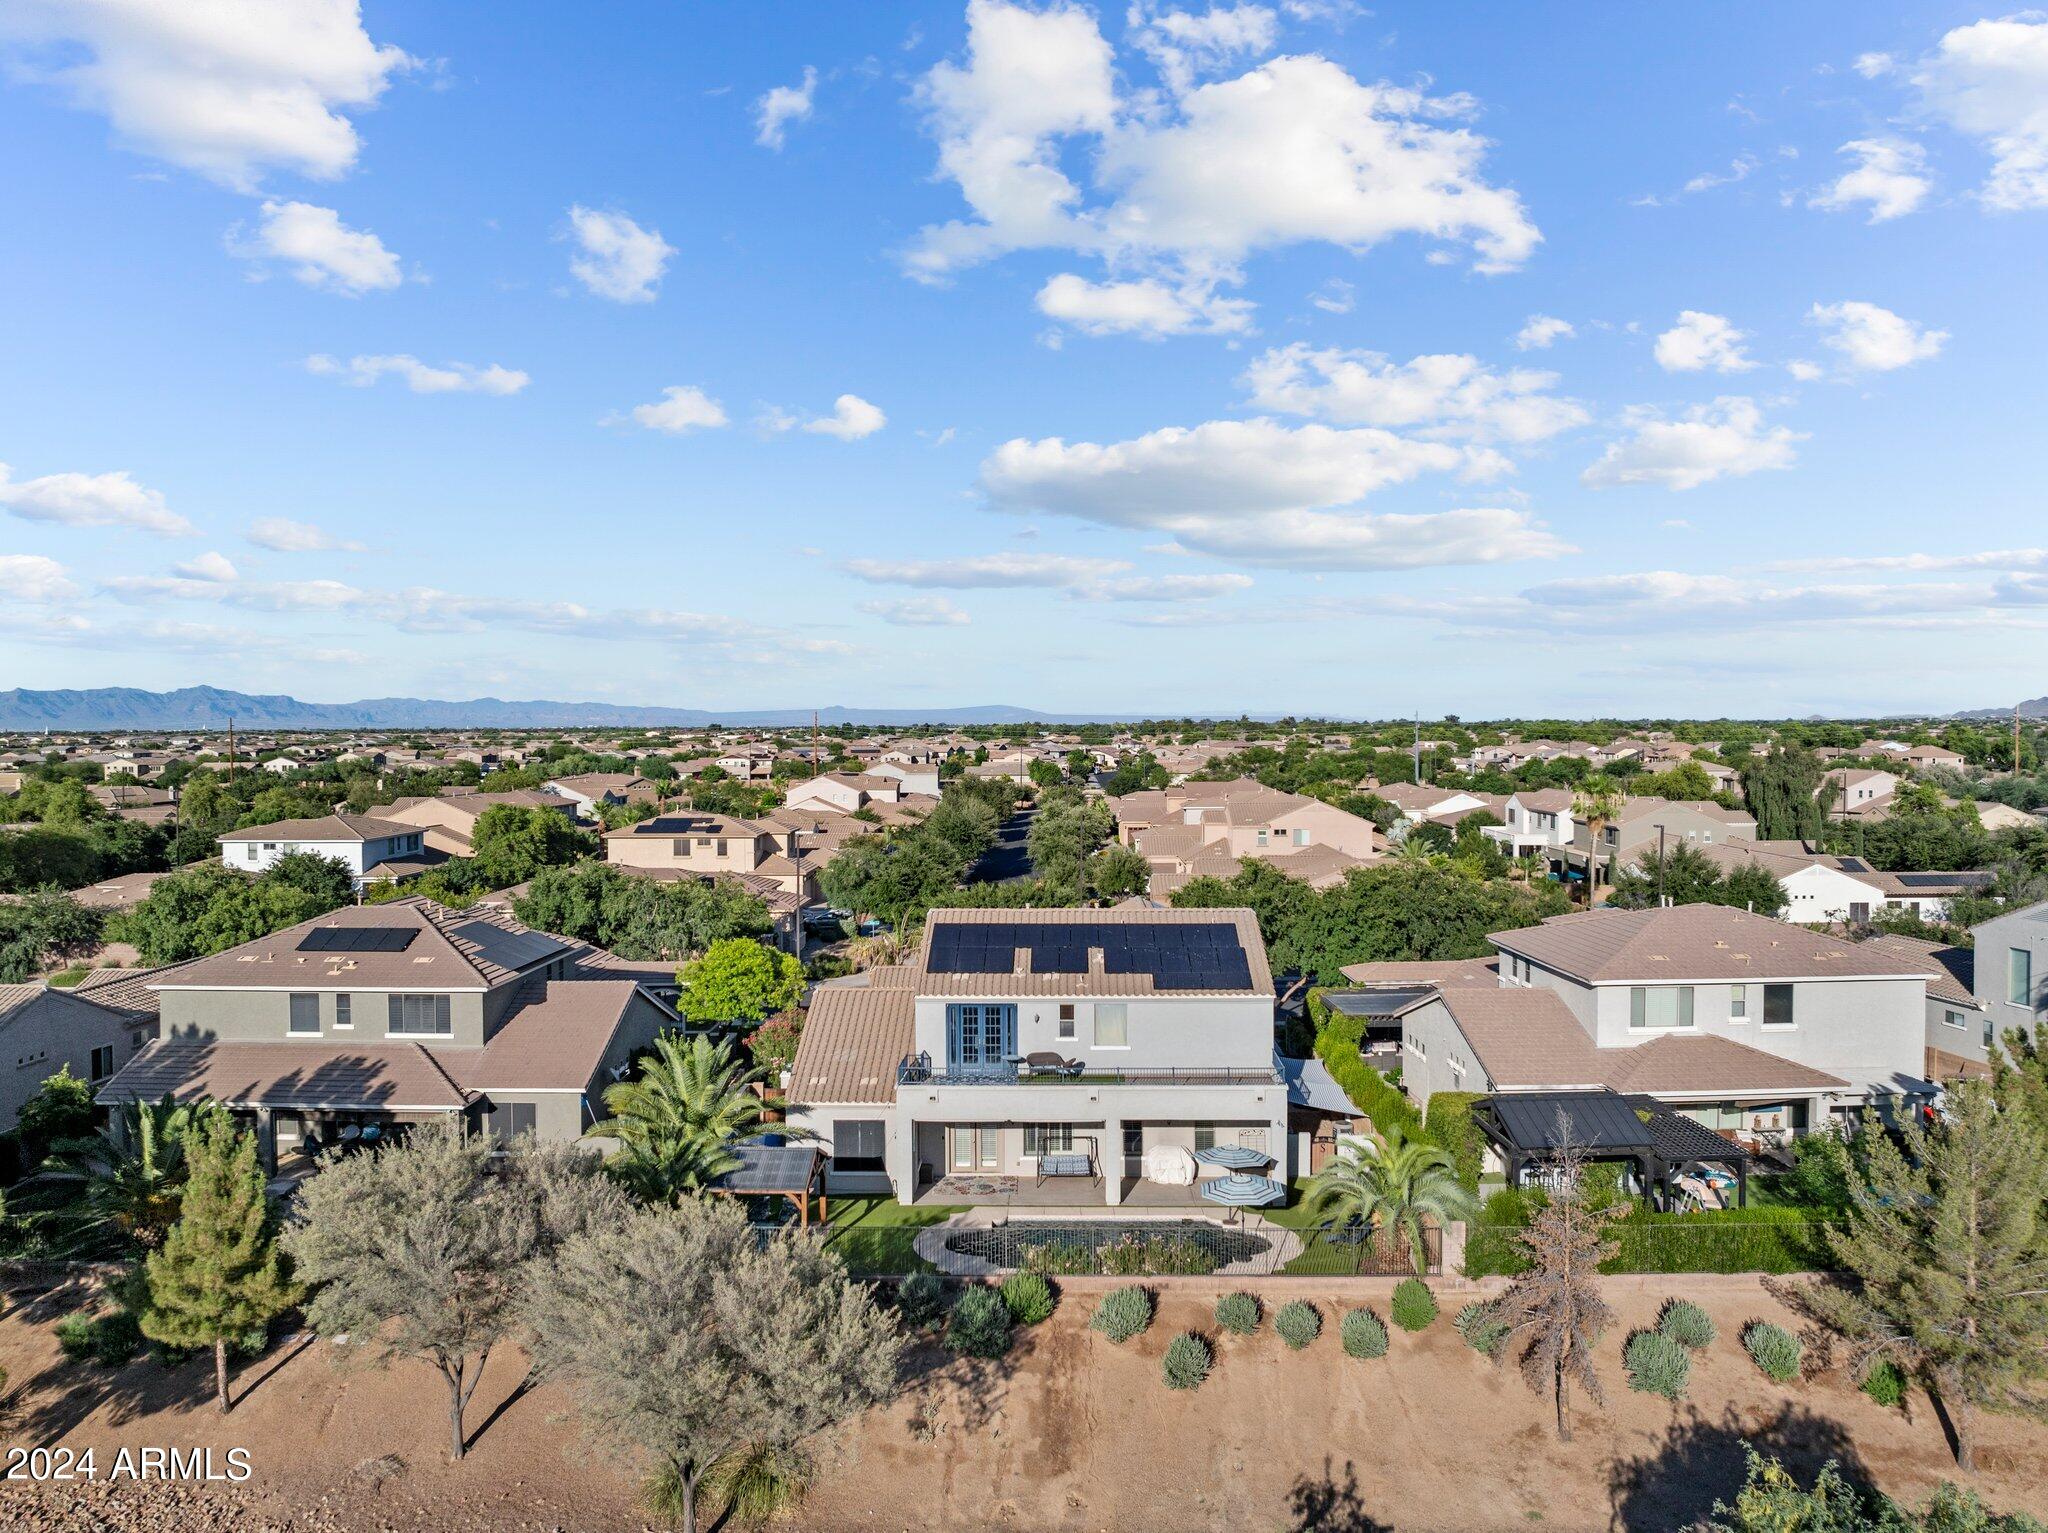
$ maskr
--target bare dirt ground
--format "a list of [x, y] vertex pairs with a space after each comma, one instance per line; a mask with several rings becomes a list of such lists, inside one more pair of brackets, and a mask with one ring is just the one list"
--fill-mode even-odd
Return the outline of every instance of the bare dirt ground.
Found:
[[[823, 1533], [854, 1530], [1260, 1531], [1684, 1529], [1740, 1484], [1745, 1441], [1810, 1471], [1828, 1459], [1910, 1501], [1956, 1473], [1940, 1417], [1917, 1392], [1903, 1411], [1879, 1408], [1837, 1376], [1777, 1387], [1754, 1370], [1735, 1336], [1752, 1317], [1795, 1323], [1753, 1282], [1676, 1280], [1649, 1289], [1618, 1282], [1611, 1296], [1620, 1320], [1602, 1346], [1609, 1409], [1580, 1408], [1575, 1443], [1555, 1443], [1547, 1403], [1464, 1347], [1445, 1316], [1419, 1336], [1395, 1332], [1387, 1358], [1361, 1362], [1342, 1355], [1335, 1324], [1346, 1302], [1272, 1284], [1269, 1298], [1319, 1298], [1327, 1327], [1307, 1350], [1293, 1354], [1270, 1332], [1217, 1339], [1217, 1367], [1200, 1390], [1176, 1394], [1161, 1384], [1160, 1354], [1182, 1328], [1214, 1336], [1209, 1294], [1166, 1291], [1153, 1329], [1120, 1349], [1085, 1328], [1094, 1295], [1075, 1294], [998, 1364], [970, 1363], [921, 1346], [903, 1397], [857, 1424], [791, 1527]], [[584, 1438], [571, 1399], [551, 1388], [518, 1393], [524, 1361], [511, 1352], [494, 1359], [472, 1407], [470, 1456], [450, 1464], [439, 1376], [409, 1364], [382, 1373], [336, 1367], [333, 1346], [308, 1339], [248, 1366], [235, 1384], [248, 1398], [226, 1419], [212, 1408], [203, 1364], [169, 1371], [144, 1361], [113, 1372], [63, 1360], [49, 1328], [66, 1305], [43, 1301], [0, 1318], [0, 1360], [15, 1385], [2, 1438], [9, 1444], [95, 1447], [103, 1461], [122, 1446], [246, 1447], [256, 1470], [246, 1487], [0, 1486], [0, 1528], [158, 1530], [273, 1529], [304, 1533], [421, 1529], [642, 1529], [632, 1463]], [[1628, 1331], [1649, 1322], [1665, 1295], [1682, 1291], [1704, 1303], [1722, 1334], [1696, 1361], [1687, 1400], [1677, 1407], [1627, 1390], [1618, 1354]], [[1989, 1421], [1972, 1485], [1995, 1507], [2048, 1514], [2048, 1430], [2011, 1420]]]

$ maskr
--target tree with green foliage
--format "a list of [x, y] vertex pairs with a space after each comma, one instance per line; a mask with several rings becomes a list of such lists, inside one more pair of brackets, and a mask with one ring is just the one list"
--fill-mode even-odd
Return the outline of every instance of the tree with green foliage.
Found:
[[1759, 840], [1818, 840], [1825, 816], [1825, 807], [1818, 795], [1822, 787], [1823, 771], [1820, 761], [1802, 745], [1774, 747], [1767, 755], [1750, 757], [1739, 770], [1745, 804], [1756, 821]]
[[596, 854], [600, 848], [595, 834], [576, 825], [567, 815], [547, 807], [494, 804], [478, 817], [472, 836], [471, 862], [479, 879], [489, 888], [505, 888], [531, 880], [543, 868], [567, 864]]
[[0, 904], [0, 984], [22, 983], [52, 965], [67, 962], [95, 951], [100, 946], [103, 918], [100, 912], [86, 907], [54, 886], [45, 886]]
[[313, 864], [340, 865], [306, 853], [303, 858], [280, 858], [280, 864], [290, 864], [281, 878], [267, 872], [253, 878], [212, 861], [171, 872], [155, 882], [146, 898], [106, 922], [106, 937], [133, 944], [149, 964], [167, 964], [216, 953], [323, 914], [354, 898], [339, 881]]
[[1778, 1458], [1767, 1458], [1748, 1446], [1745, 1483], [1732, 1504], [1716, 1501], [1706, 1533], [2048, 1533], [2048, 1525], [2024, 1513], [1996, 1514], [1985, 1507], [1975, 1493], [1943, 1481], [1921, 1511], [1908, 1510], [1872, 1488], [1850, 1483], [1832, 1461], [1824, 1465], [1810, 1488], [1803, 1487]]
[[749, 938], [730, 938], [712, 943], [701, 955], [686, 962], [680, 972], [683, 1013], [698, 1024], [733, 1021], [756, 1022], [799, 1003], [805, 994], [806, 980], [801, 962], [791, 955]]
[[214, 1112], [205, 1116], [189, 1150], [190, 1171], [182, 1193], [181, 1209], [161, 1248], [147, 1255], [144, 1266], [146, 1300], [138, 1317], [143, 1334], [165, 1345], [182, 1349], [213, 1348], [218, 1405], [224, 1414], [231, 1408], [226, 1357], [229, 1343], [260, 1334], [276, 1316], [296, 1305], [302, 1296], [290, 1278], [276, 1240], [254, 1133], [241, 1132], [226, 1113]]
[[1060, 767], [1042, 759], [1034, 759], [1027, 765], [1027, 774], [1034, 785], [1043, 790], [1059, 786], [1064, 780], [1064, 775]]
[[815, 1234], [790, 1231], [760, 1240], [737, 1205], [722, 1200], [642, 1209], [617, 1222], [596, 1226], [563, 1244], [550, 1270], [532, 1284], [522, 1309], [537, 1371], [574, 1389], [593, 1434], [604, 1444], [630, 1443], [650, 1458], [649, 1499], [695, 1533], [701, 1511], [707, 1478], [742, 1455], [768, 1459], [783, 1487], [806, 1482], [817, 1438], [893, 1394], [903, 1339], [866, 1284], [852, 1282]]
[[[1441, 1226], [1477, 1217], [1478, 1201], [1459, 1181], [1450, 1155], [1436, 1145], [1410, 1139], [1399, 1124], [1388, 1124], [1379, 1139], [1362, 1136], [1343, 1136], [1336, 1154], [1310, 1182], [1303, 1204], [1311, 1217], [1353, 1223], [1375, 1234], [1386, 1233], [1406, 1241], [1418, 1276], [1425, 1268], [1425, 1231], [1429, 1225]], [[1357, 1247], [1361, 1269], [1368, 1246], [1363, 1238]]]
[[624, 958], [681, 960], [722, 940], [763, 935], [773, 928], [766, 904], [734, 878], [665, 882], [631, 874], [609, 864], [593, 860], [542, 870], [512, 909], [529, 927], [587, 941]]
[[37, 1166], [56, 1144], [80, 1140], [94, 1133], [95, 1113], [91, 1086], [72, 1075], [67, 1061], [56, 1073], [47, 1077], [18, 1111], [16, 1130], [25, 1166]]
[[1802, 1304], [1852, 1342], [1852, 1370], [1859, 1375], [1883, 1358], [1919, 1375], [1938, 1393], [1954, 1428], [1959, 1466], [1974, 1469], [1978, 1412], [2017, 1412], [2048, 1420], [2048, 1276], [2048, 1129], [2034, 1112], [2001, 1110], [1994, 1083], [1965, 1081], [1949, 1087], [1941, 1118], [1929, 1127], [1907, 1119], [1894, 1136], [1867, 1135], [1851, 1171], [1851, 1197], [1839, 1224], [1826, 1227], [1824, 1237], [1839, 1269], [1855, 1279], [1851, 1286], [1813, 1284], [1799, 1291]]
[[1151, 866], [1141, 853], [1119, 843], [1111, 843], [1088, 857], [1085, 864], [1086, 882], [1090, 893], [1098, 899], [1113, 900], [1144, 894], [1150, 885]]
[[1754, 864], [1741, 864], [1724, 871], [1700, 849], [1680, 843], [1661, 855], [1653, 851], [1640, 854], [1633, 866], [1619, 873], [1612, 885], [1608, 903], [1620, 909], [1654, 909], [1661, 899], [1670, 905], [1714, 904], [1749, 910], [1775, 918], [1790, 903], [1782, 885], [1768, 869]]
[[794, 1133], [787, 1125], [767, 1121], [765, 1103], [754, 1087], [768, 1077], [765, 1068], [749, 1068], [735, 1053], [731, 1042], [667, 1031], [657, 1037], [653, 1053], [642, 1060], [635, 1077], [607, 1086], [603, 1100], [607, 1116], [587, 1130], [585, 1138], [615, 1140], [620, 1147], [605, 1164], [621, 1183], [648, 1202], [672, 1202], [701, 1190], [707, 1183], [740, 1164], [731, 1151], [734, 1145], [756, 1141], [768, 1132]]
[[115, 1110], [112, 1122], [94, 1133], [56, 1142], [35, 1180], [74, 1193], [60, 1220], [86, 1237], [110, 1232], [129, 1248], [146, 1251], [158, 1250], [178, 1216], [193, 1149], [207, 1123], [223, 1111], [213, 1102], [176, 1103], [167, 1095], [157, 1103], [133, 1102]]

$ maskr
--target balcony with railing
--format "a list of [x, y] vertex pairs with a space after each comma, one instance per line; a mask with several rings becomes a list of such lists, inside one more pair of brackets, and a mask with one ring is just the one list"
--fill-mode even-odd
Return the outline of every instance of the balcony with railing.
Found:
[[905, 1055], [898, 1066], [898, 1085], [1073, 1085], [1222, 1086], [1246, 1085], [1265, 1086], [1284, 1084], [1284, 1078], [1273, 1068], [1103, 1066], [1055, 1055], [1034, 1055], [991, 1062], [936, 1061], [928, 1054]]

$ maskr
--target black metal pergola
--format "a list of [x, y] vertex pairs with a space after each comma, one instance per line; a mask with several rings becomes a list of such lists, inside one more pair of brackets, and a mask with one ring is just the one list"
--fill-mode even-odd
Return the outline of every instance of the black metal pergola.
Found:
[[1509, 1186], [1517, 1185], [1525, 1168], [1555, 1161], [1567, 1132], [1572, 1147], [1590, 1161], [1629, 1161], [1637, 1167], [1641, 1185], [1669, 1205], [1672, 1177], [1678, 1167], [1697, 1162], [1724, 1165], [1736, 1175], [1738, 1206], [1745, 1206], [1750, 1152], [1648, 1096], [1629, 1096], [1605, 1089], [1495, 1094], [1473, 1105], [1473, 1119], [1503, 1162]]

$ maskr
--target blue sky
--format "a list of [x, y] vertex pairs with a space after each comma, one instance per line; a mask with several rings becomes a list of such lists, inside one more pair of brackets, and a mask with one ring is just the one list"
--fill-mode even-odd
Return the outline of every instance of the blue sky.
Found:
[[2048, 347], [2048, 20], [1953, 5], [1238, 5], [449, 5], [196, 0], [167, 17], [143, 0], [12, 0], [0, 28], [0, 674], [10, 686], [219, 685], [326, 700], [381, 695], [572, 697], [710, 707], [1010, 703], [1087, 713], [1805, 713], [1977, 706], [2042, 692], [2048, 590], [2039, 358]]

